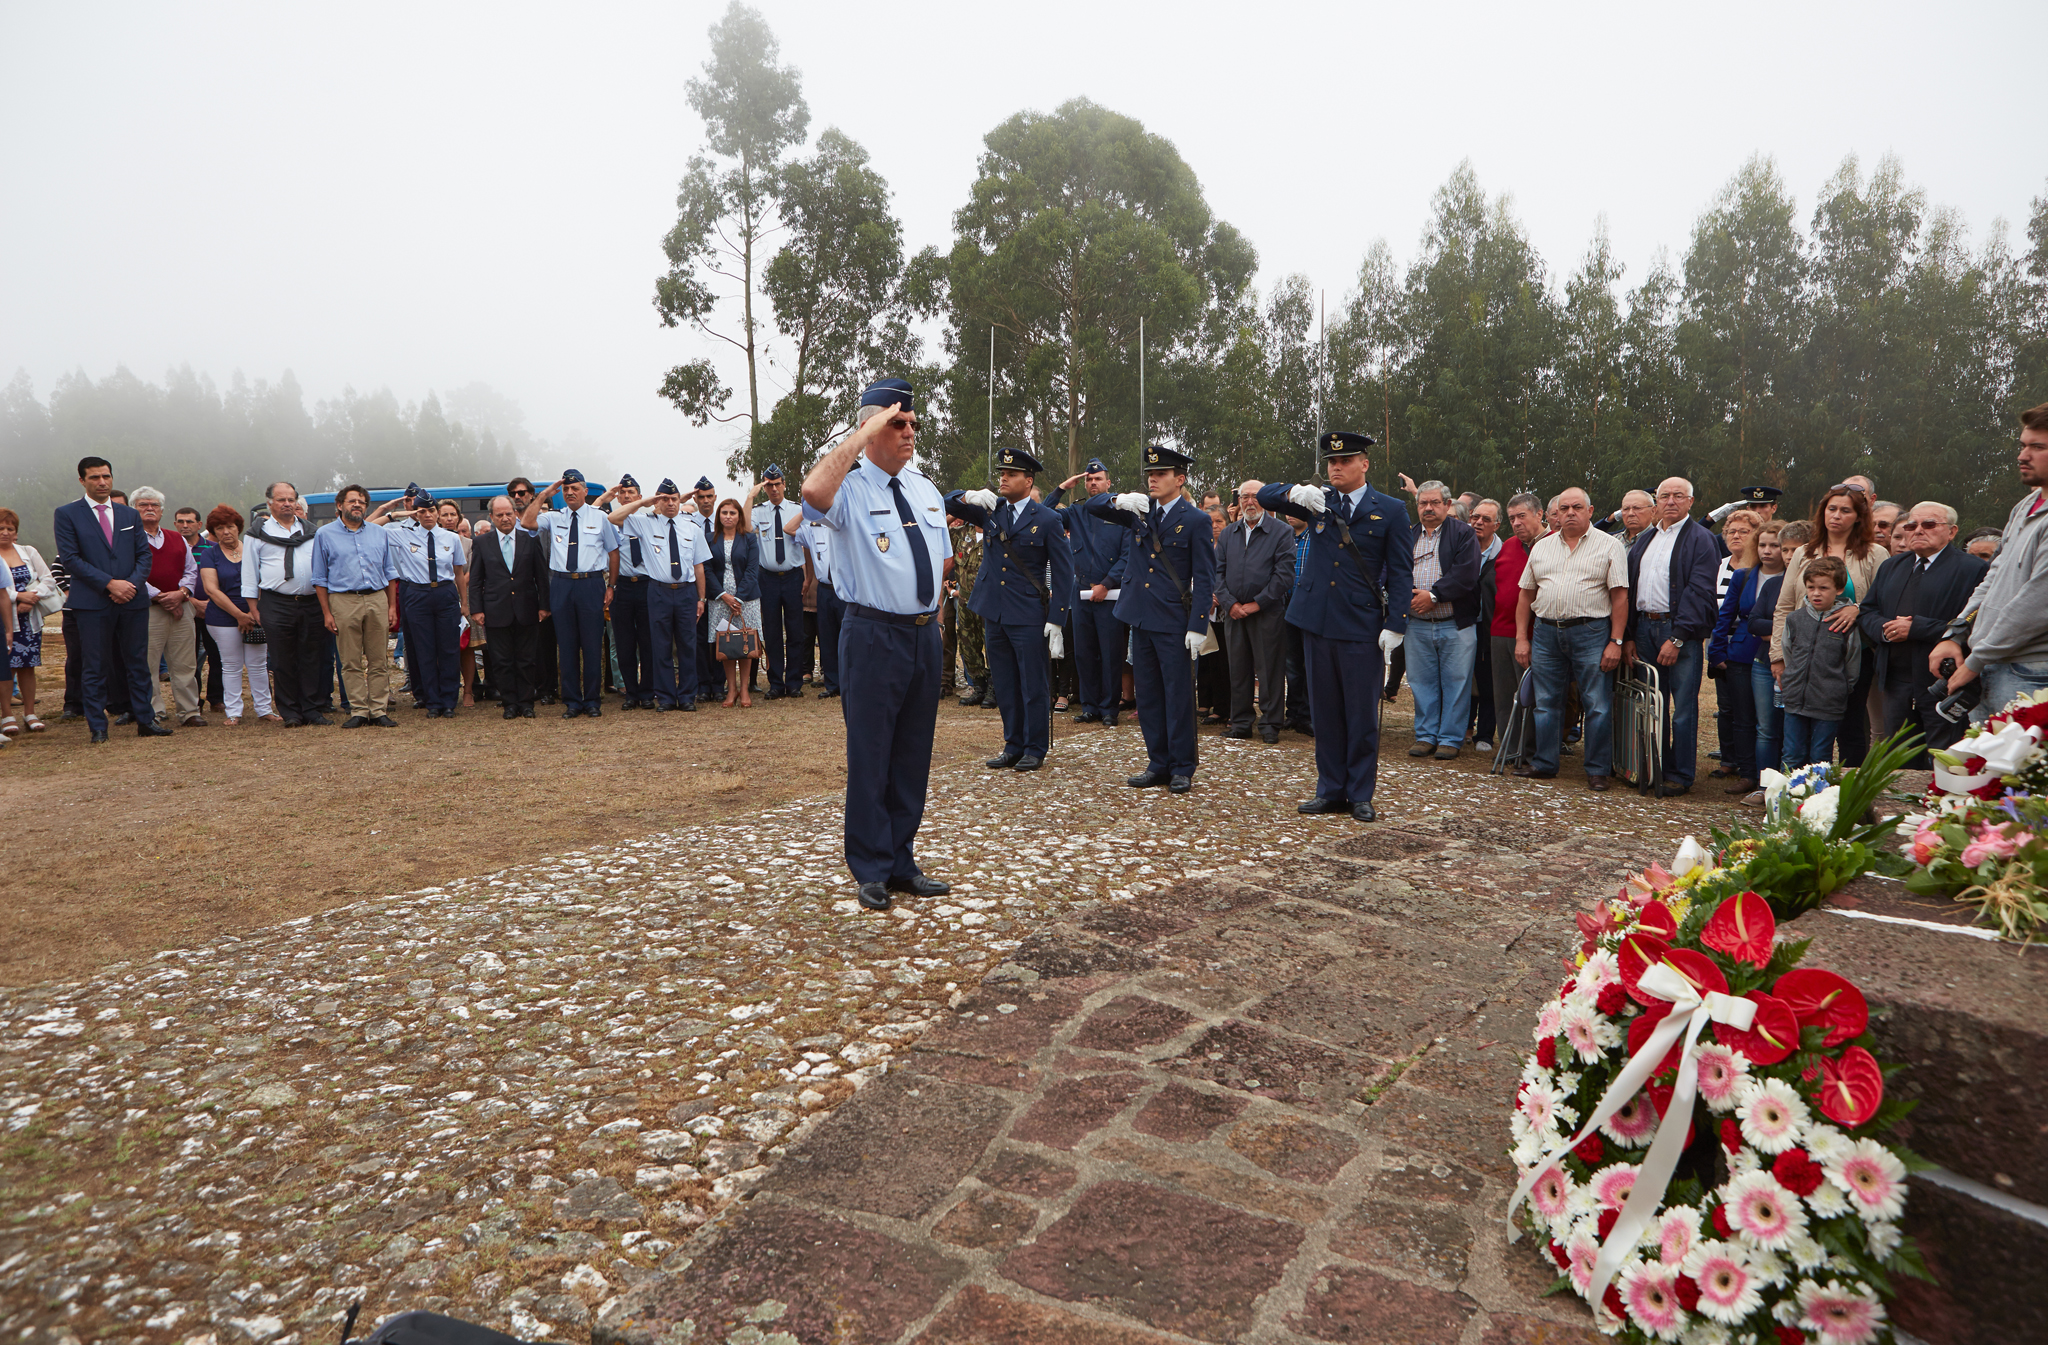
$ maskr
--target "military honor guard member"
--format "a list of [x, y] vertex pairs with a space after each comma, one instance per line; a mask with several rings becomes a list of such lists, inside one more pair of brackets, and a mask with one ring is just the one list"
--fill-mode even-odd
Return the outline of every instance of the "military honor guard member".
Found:
[[1370, 435], [1333, 430], [1319, 440], [1330, 486], [1270, 484], [1256, 494], [1262, 509], [1307, 521], [1308, 551], [1285, 620], [1302, 631], [1310, 704], [1314, 716], [1318, 779], [1316, 796], [1298, 806], [1302, 814], [1332, 813], [1348, 809], [1357, 820], [1372, 821], [1378, 757], [1379, 713], [1385, 660], [1402, 643], [1407, 623], [1405, 596], [1412, 593], [1413, 544], [1406, 504], [1368, 485]]
[[788, 525], [800, 519], [800, 507], [785, 500], [786, 484], [780, 465], [770, 464], [757, 488], [766, 492], [767, 499], [752, 508], [751, 521], [761, 552], [760, 579], [763, 634], [767, 657], [768, 685], [766, 699], [803, 695], [797, 652], [805, 640], [803, 590], [808, 580], [804, 552], [791, 535]]
[[699, 684], [698, 639], [699, 619], [707, 613], [703, 567], [710, 550], [698, 518], [683, 514], [683, 496], [673, 479], [663, 479], [653, 496], [641, 498], [612, 512], [611, 519], [620, 532], [622, 545], [645, 575], [646, 604], [652, 667], [652, 697], [642, 703], [660, 711], [694, 711]]
[[[646, 567], [645, 548], [640, 538], [621, 533], [615, 587], [609, 614], [624, 709], [651, 708], [656, 704], [652, 689], [652, 643], [648, 610], [650, 570]], [[639, 483], [630, 473], [622, 473], [611, 493], [619, 506], [630, 508], [644, 499]], [[616, 508], [610, 516], [616, 528], [621, 518]]]
[[950, 887], [919, 872], [913, 850], [926, 799], [942, 671], [938, 611], [940, 580], [951, 551], [941, 493], [911, 465], [917, 428], [912, 386], [899, 378], [872, 383], [861, 395], [858, 428], [814, 465], [802, 486], [804, 517], [831, 529], [833, 582], [847, 608], [840, 634], [839, 667], [848, 764], [843, 846], [862, 908], [887, 910], [894, 894], [945, 895]]
[[[617, 564], [618, 534], [600, 504], [591, 503], [584, 474], [572, 468], [529, 503], [522, 521], [549, 548], [550, 602], [557, 637], [564, 718], [601, 716], [602, 663], [601, 642], [603, 624], [612, 600], [611, 582]], [[560, 490], [565, 507], [542, 513], [542, 504]]]
[[997, 454], [998, 490], [955, 491], [945, 497], [946, 512], [983, 533], [982, 559], [969, 602], [983, 620], [990, 684], [1002, 715], [1004, 749], [984, 764], [992, 769], [1037, 770], [1049, 749], [1051, 706], [1048, 657], [1062, 657], [1063, 628], [1075, 584], [1072, 550], [1057, 512], [1030, 497], [1033, 481], [1042, 464], [1026, 451], [1007, 447]]
[[[1061, 516], [1070, 538], [1077, 590], [1072, 616], [1081, 708], [1074, 722], [1117, 724], [1129, 631], [1114, 613], [1134, 540], [1132, 530], [1111, 518], [1086, 512], [1080, 503], [1059, 509], [1061, 495], [1075, 482], [1070, 478], [1046, 499]], [[1111, 475], [1101, 458], [1090, 458], [1081, 480], [1089, 500], [1112, 491]]]
[[422, 489], [412, 499], [412, 519], [385, 528], [393, 570], [398, 581], [408, 678], [415, 700], [430, 718], [453, 718], [459, 695], [460, 616], [469, 578], [460, 535], [440, 526], [437, 502], [430, 492]]
[[1184, 497], [1189, 456], [1154, 444], [1143, 452], [1147, 491], [1096, 495], [1080, 506], [1084, 513], [1110, 520], [1121, 510], [1134, 537], [1114, 615], [1130, 629], [1134, 686], [1147, 754], [1147, 769], [1125, 783], [1140, 788], [1164, 785], [1173, 793], [1188, 793], [1197, 763], [1194, 663], [1205, 640], [1215, 578], [1213, 526], [1210, 516]]

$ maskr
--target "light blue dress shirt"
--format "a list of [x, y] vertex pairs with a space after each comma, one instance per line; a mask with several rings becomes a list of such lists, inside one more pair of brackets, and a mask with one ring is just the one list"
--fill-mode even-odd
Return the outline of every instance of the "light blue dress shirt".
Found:
[[804, 503], [805, 520], [822, 522], [833, 531], [831, 561], [834, 589], [844, 601], [898, 614], [916, 615], [936, 611], [944, 574], [944, 560], [954, 555], [945, 522], [943, 497], [934, 484], [915, 468], [905, 467], [898, 477], [916, 525], [924, 538], [933, 576], [933, 597], [929, 603], [918, 602], [915, 563], [890, 485], [892, 478], [864, 455], [843, 481], [829, 510], [821, 512]]
[[[579, 529], [576, 573], [601, 573], [607, 570], [607, 554], [619, 550], [619, 534], [605, 511], [587, 503], [574, 512], [574, 526]], [[568, 544], [572, 522], [572, 511], [564, 509], [541, 513], [536, 521], [538, 537], [549, 546], [549, 567], [553, 572], [569, 573]]]
[[[802, 568], [803, 556], [795, 539], [783, 532], [777, 524], [775, 516], [779, 510], [781, 525], [802, 516], [802, 507], [798, 499], [786, 498], [779, 506], [765, 501], [753, 509], [752, 522], [761, 550], [761, 567], [764, 571], [783, 572]], [[776, 538], [781, 538], [783, 558], [778, 564]]]
[[[696, 515], [680, 514], [671, 519], [656, 513], [651, 507], [629, 516], [620, 527], [622, 556], [620, 572], [625, 573], [627, 552], [633, 539], [640, 540], [644, 563], [641, 572], [657, 583], [696, 583], [695, 567], [709, 560], [710, 549]], [[670, 543], [671, 524], [677, 544], [675, 554], [671, 556]], [[681, 567], [679, 576], [674, 572], [677, 565]]]
[[312, 585], [334, 592], [355, 592], [384, 589], [395, 576], [392, 566], [389, 540], [383, 525], [367, 523], [352, 531], [342, 520], [336, 519], [321, 526], [307, 549], [311, 553], [310, 572]]
[[832, 584], [830, 562], [832, 543], [829, 529], [820, 521], [806, 521], [798, 531], [796, 540], [810, 555], [815, 577], [820, 584], [828, 585]]
[[386, 527], [391, 564], [396, 578], [409, 583], [449, 582], [455, 580], [457, 567], [466, 565], [466, 554], [460, 536], [437, 525], [431, 529], [423, 528], [414, 520]]

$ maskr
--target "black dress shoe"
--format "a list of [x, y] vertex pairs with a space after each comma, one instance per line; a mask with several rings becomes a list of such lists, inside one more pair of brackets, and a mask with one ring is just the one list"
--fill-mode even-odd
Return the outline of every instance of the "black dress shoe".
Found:
[[1262, 726], [1259, 730], [1259, 735], [1262, 742], [1270, 745], [1277, 744], [1279, 737], [1278, 731], [1270, 726]]
[[1299, 722], [1291, 726], [1296, 733], [1312, 738], [1315, 736], [1312, 722]]
[[945, 896], [951, 892], [950, 885], [920, 873], [915, 873], [905, 877], [888, 879], [885, 885], [887, 891], [923, 897]]
[[695, 712], [697, 707], [694, 701], [691, 702], [681, 703], [673, 708], [679, 712]]
[[1227, 739], [1240, 740], [1248, 740], [1253, 736], [1251, 728], [1234, 726], [1226, 730], [1222, 736]]
[[1022, 753], [1006, 750], [996, 756], [985, 761], [985, 766], [991, 769], [1003, 769], [1013, 767], [1021, 757]]
[[594, 705], [584, 712], [589, 717], [594, 718], [598, 718], [602, 717], [602, 711], [601, 706]]
[[1192, 781], [1190, 776], [1172, 776], [1168, 786], [1169, 792], [1175, 794], [1184, 794], [1190, 792], [1192, 788]]
[[802, 687], [787, 689], [783, 694], [787, 697], [791, 698], [802, 699], [807, 696]]
[[135, 722], [132, 713], [126, 712], [122, 712], [111, 722], [115, 726], [126, 726]]
[[[518, 717], [518, 712], [515, 707], [508, 705], [501, 710], [501, 717], [506, 720], [510, 720]], [[344, 728], [351, 725], [345, 724]], [[351, 720], [351, 724], [355, 722]]]
[[65, 710], [58, 716], [58, 722], [63, 723], [74, 722], [84, 718], [81, 712], [70, 710]]
[[839, 690], [832, 688], [827, 688], [819, 691], [819, 698], [824, 699], [835, 698], [840, 695]]
[[1538, 779], [1555, 779], [1557, 774], [1556, 770], [1547, 771], [1540, 771], [1528, 765], [1516, 765], [1510, 773], [1519, 778]]
[[539, 699], [539, 704], [551, 706], [558, 703], [558, 697], [551, 693], [542, 695]]
[[786, 693], [778, 688], [770, 688], [764, 695], [765, 700], [771, 701], [783, 698]]
[[306, 717], [305, 722], [310, 725], [331, 726], [333, 721], [324, 714], [317, 711]]
[[1015, 764], [1014, 770], [1021, 772], [1034, 771], [1041, 769], [1043, 760], [1042, 756], [1022, 755]]
[[91, 732], [89, 740], [91, 744], [98, 745], [107, 743], [108, 739], [108, 733], [104, 730], [96, 730]]
[[1370, 802], [1355, 802], [1351, 808], [1352, 816], [1357, 820], [1364, 822], [1372, 822], [1376, 820], [1376, 815], [1373, 806]]
[[1659, 795], [1663, 797], [1674, 797], [1686, 795], [1690, 792], [1690, 785], [1673, 781], [1666, 781], [1661, 783], [1658, 789]]
[[1138, 788], [1160, 787], [1168, 784], [1170, 777], [1166, 771], [1149, 771], [1144, 773], [1127, 778], [1126, 783], [1129, 787]]
[[571, 719], [579, 717], [583, 714], [581, 709], [574, 706], [565, 709], [560, 716], [564, 719]]
[[387, 714], [378, 716], [368, 722], [374, 726], [382, 728], [399, 728], [398, 722]]
[[366, 716], [359, 715], [353, 715], [344, 720], [342, 727], [346, 729], [354, 729], [366, 726], [369, 722]]
[[536, 713], [535, 708], [531, 705], [522, 706], [519, 712], [521, 718], [530, 719], [536, 718]]
[[1073, 722], [1078, 723], [1093, 723], [1102, 722], [1104, 717], [1096, 711], [1088, 709], [1075, 716]]
[[1349, 805], [1346, 799], [1319, 796], [1297, 805], [1297, 813], [1311, 815], [1328, 814], [1348, 810]]
[[1117, 714], [1113, 713], [1102, 717], [1102, 721], [1106, 727], [1113, 728], [1117, 727], [1119, 720]]
[[860, 885], [858, 892], [858, 902], [862, 908], [875, 911], [885, 911], [891, 908], [892, 899], [886, 886], [882, 883], [866, 883]]
[[298, 718], [290, 716], [281, 716], [281, 722], [283, 728], [292, 729], [303, 726], [303, 721]]
[[174, 730], [160, 723], [140, 724], [136, 724], [137, 736], [142, 737], [164, 737], [173, 736]]

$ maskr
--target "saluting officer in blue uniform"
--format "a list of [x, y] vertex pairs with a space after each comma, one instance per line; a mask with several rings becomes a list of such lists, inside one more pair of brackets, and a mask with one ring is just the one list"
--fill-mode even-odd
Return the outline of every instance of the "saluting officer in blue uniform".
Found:
[[1134, 537], [1114, 615], [1131, 629], [1134, 686], [1148, 759], [1146, 772], [1126, 779], [1131, 787], [1167, 786], [1172, 793], [1188, 793], [1198, 760], [1193, 669], [1206, 635], [1216, 573], [1211, 517], [1184, 497], [1189, 456], [1154, 444], [1143, 453], [1148, 492], [1096, 495], [1079, 507], [1087, 514], [1110, 520], [1121, 510]]
[[919, 872], [912, 849], [925, 806], [942, 672], [941, 633], [936, 616], [945, 562], [952, 556], [941, 493], [911, 465], [917, 426], [910, 383], [887, 378], [869, 386], [861, 397], [858, 428], [814, 465], [803, 484], [804, 518], [831, 528], [833, 578], [846, 612], [840, 633], [839, 666], [848, 761], [843, 847], [864, 909], [887, 910], [894, 892], [944, 896], [950, 887]]
[[992, 688], [1001, 713], [1004, 735], [1003, 751], [984, 764], [991, 769], [1037, 770], [1049, 748], [1050, 712], [1048, 653], [1059, 658], [1067, 610], [1075, 588], [1072, 554], [1059, 514], [1029, 496], [1040, 462], [1023, 449], [1005, 448], [997, 454], [998, 490], [953, 491], [945, 497], [946, 512], [985, 533], [981, 559], [968, 607], [983, 618], [986, 652]]
[[[609, 614], [617, 669], [623, 698], [621, 709], [654, 708], [655, 702], [652, 692], [652, 642], [648, 603], [651, 570], [647, 568], [644, 544], [640, 540], [621, 531], [615, 587]], [[619, 506], [634, 506], [645, 498], [637, 481], [630, 473], [623, 473], [611, 491]], [[612, 515], [615, 528], [619, 517], [616, 509]]]
[[1360, 821], [1373, 821], [1379, 738], [1379, 713], [1385, 660], [1403, 641], [1407, 619], [1406, 596], [1412, 592], [1413, 543], [1406, 503], [1369, 487], [1367, 450], [1376, 442], [1365, 434], [1334, 430], [1321, 436], [1320, 447], [1330, 486], [1271, 484], [1257, 492], [1262, 509], [1307, 520], [1309, 549], [1285, 619], [1302, 631], [1310, 705], [1314, 716], [1318, 783], [1315, 797], [1299, 805], [1299, 813], [1318, 814], [1348, 810]]
[[[601, 639], [605, 616], [612, 600], [611, 580], [617, 566], [618, 534], [601, 505], [590, 502], [584, 474], [572, 468], [529, 503], [522, 522], [549, 548], [550, 602], [557, 637], [564, 717], [601, 717], [602, 662]], [[542, 513], [542, 505], [560, 490], [565, 507]]]
[[[1122, 675], [1128, 643], [1128, 629], [1114, 613], [1134, 541], [1132, 530], [1112, 518], [1087, 512], [1081, 503], [1059, 509], [1059, 502], [1071, 479], [1053, 492], [1045, 501], [1059, 513], [1070, 537], [1077, 589], [1073, 620], [1081, 709], [1074, 719], [1078, 723], [1102, 722], [1114, 728], [1118, 722]], [[1111, 492], [1110, 473], [1101, 458], [1090, 458], [1082, 478], [1088, 499]]]
[[412, 498], [413, 518], [386, 528], [389, 555], [399, 584], [408, 676], [415, 699], [430, 718], [454, 718], [459, 694], [459, 646], [461, 595], [467, 592], [467, 568], [460, 536], [438, 525], [437, 503], [430, 492], [422, 489]]
[[790, 534], [789, 525], [800, 517], [799, 507], [785, 500], [786, 482], [780, 466], [772, 464], [764, 472], [760, 485], [768, 498], [752, 509], [751, 521], [761, 551], [760, 574], [762, 624], [767, 657], [768, 683], [766, 699], [803, 695], [797, 652], [804, 640], [803, 590], [806, 580], [805, 553]]
[[645, 573], [646, 607], [651, 644], [653, 697], [644, 703], [659, 711], [694, 711], [698, 687], [698, 668], [693, 636], [705, 608], [703, 566], [710, 553], [697, 518], [683, 515], [681, 494], [673, 479], [663, 479], [654, 495], [623, 506], [610, 515], [624, 546]]

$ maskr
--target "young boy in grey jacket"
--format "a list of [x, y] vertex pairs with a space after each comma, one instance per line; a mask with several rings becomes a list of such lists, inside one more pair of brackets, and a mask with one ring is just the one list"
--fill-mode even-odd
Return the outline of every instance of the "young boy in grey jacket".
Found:
[[[1839, 725], [1849, 711], [1852, 690], [1860, 673], [1862, 649], [1853, 620], [1843, 622], [1836, 617], [1848, 605], [1842, 600], [1848, 579], [1845, 563], [1839, 557], [1821, 557], [1809, 562], [1804, 573], [1805, 601], [1787, 617], [1783, 645], [1785, 657], [1780, 687], [1785, 715], [1783, 770], [1788, 774], [1807, 764], [1830, 762]], [[1847, 624], [1845, 632], [1834, 629], [1835, 624]]]

